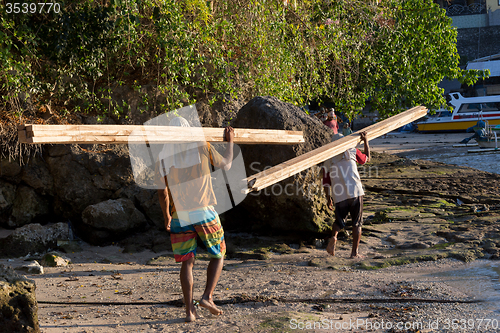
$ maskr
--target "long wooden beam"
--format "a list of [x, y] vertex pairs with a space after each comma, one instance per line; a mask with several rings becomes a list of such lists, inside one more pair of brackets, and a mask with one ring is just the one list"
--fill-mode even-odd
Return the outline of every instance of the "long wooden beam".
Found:
[[399, 114], [367, 127], [359, 131], [311, 151], [244, 179], [247, 184], [248, 188], [241, 192], [248, 193], [254, 191], [259, 191], [265, 188], [324, 161], [345, 151], [350, 148], [355, 148], [360, 141], [359, 132], [366, 131], [368, 140], [381, 136], [424, 116], [427, 114], [427, 109], [422, 106], [417, 106]]
[[[163, 126], [119, 125], [27, 125], [18, 129], [18, 135], [20, 143], [41, 144], [73, 144], [77, 143], [88, 144], [120, 144], [148, 142], [153, 143], [168, 143], [202, 141], [215, 142], [224, 142], [224, 129], [220, 128]], [[234, 143], [239, 144], [296, 144], [304, 142], [303, 131], [297, 131], [235, 128], [234, 133]]]

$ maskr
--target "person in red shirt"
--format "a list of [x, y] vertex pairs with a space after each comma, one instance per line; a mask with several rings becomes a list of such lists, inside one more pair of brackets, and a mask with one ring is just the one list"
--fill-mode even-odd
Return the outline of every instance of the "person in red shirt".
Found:
[[[370, 160], [370, 149], [365, 131], [359, 134], [364, 143], [364, 154], [356, 148], [350, 148], [343, 153], [335, 156], [325, 162], [323, 169], [323, 185], [328, 207], [332, 211], [335, 203], [335, 221], [332, 227], [332, 234], [327, 247], [327, 252], [334, 257], [338, 232], [346, 227], [346, 217], [350, 212], [352, 221], [353, 243], [351, 254], [351, 258], [362, 258], [358, 251], [362, 230], [363, 197], [364, 193], [361, 182], [356, 163], [363, 165]], [[342, 138], [343, 134], [337, 134], [332, 137], [332, 141]]]
[[337, 134], [338, 132], [339, 126], [337, 120], [337, 116], [336, 116], [333, 108], [331, 108], [329, 112], [327, 114], [327, 120], [323, 122], [324, 124], [333, 130], [334, 134]]

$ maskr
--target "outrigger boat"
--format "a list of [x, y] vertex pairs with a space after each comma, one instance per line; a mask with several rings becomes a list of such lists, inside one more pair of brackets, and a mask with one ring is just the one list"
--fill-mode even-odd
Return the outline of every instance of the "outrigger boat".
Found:
[[459, 93], [452, 93], [448, 95], [452, 98], [448, 103], [454, 109], [451, 111], [441, 109], [437, 111], [435, 115], [429, 115], [422, 121], [416, 123], [419, 132], [435, 132], [458, 131], [465, 131], [466, 129], [475, 125], [480, 118], [488, 121], [491, 126], [500, 125], [500, 95], [473, 97], [464, 97]]
[[475, 133], [472, 137], [464, 139], [463, 142], [467, 142], [471, 139], [475, 140], [480, 148], [481, 149], [468, 150], [469, 153], [477, 153], [491, 151], [498, 151], [498, 146], [500, 139], [500, 125], [493, 126], [489, 125], [487, 121], [486, 122], [482, 121], [481, 127], [479, 130], [478, 126], [474, 127]]
[[482, 136], [474, 138], [478, 144], [480, 148], [494, 148], [498, 149], [498, 144], [500, 140], [500, 127], [499, 125], [495, 126], [487, 125], [485, 130], [485, 134]]

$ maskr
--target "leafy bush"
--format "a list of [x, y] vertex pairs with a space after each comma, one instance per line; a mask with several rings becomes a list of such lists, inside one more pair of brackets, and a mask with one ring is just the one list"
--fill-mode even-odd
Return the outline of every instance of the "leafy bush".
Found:
[[445, 104], [442, 91], [437, 85], [444, 77], [457, 78], [469, 84], [488, 73], [460, 70], [456, 45], [456, 32], [445, 12], [430, 0], [343, 1], [305, 0], [278, 1], [274, 0], [149, 0], [79, 1], [60, 0], [61, 13], [8, 14], [5, 6], [0, 14], [0, 113], [3, 118], [21, 122], [40, 122], [37, 112], [48, 105], [55, 113], [48, 122], [79, 122], [78, 115], [91, 115], [101, 119], [109, 116], [118, 122], [132, 116], [128, 102], [112, 95], [120, 87], [129, 87], [142, 97], [138, 109], [152, 116], [176, 108], [184, 103], [225, 101], [236, 98], [244, 85], [251, 85], [253, 95], [272, 95], [291, 103], [303, 105], [314, 99], [334, 101], [337, 109], [352, 119], [364, 106], [368, 99], [384, 118], [419, 103], [433, 109]]

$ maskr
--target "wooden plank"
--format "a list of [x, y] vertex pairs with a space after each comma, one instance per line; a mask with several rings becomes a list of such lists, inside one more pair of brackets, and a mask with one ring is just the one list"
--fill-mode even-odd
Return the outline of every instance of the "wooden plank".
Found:
[[494, 148], [483, 148], [479, 149], [476, 149], [468, 150], [468, 153], [481, 153], [486, 152], [499, 151], [500, 153], [500, 149]]
[[469, 143], [465, 144], [453, 144], [452, 146], [453, 148], [464, 147], [478, 146], [478, 144], [476, 143]]
[[[137, 142], [144, 142], [146, 134], [148, 142], [157, 143], [167, 143], [200, 141], [217, 142], [224, 142], [224, 128], [212, 128], [164, 126], [118, 125], [26, 125], [27, 143], [34, 143], [38, 144], [47, 143], [69, 144], [76, 143], [118, 143], [123, 144]], [[296, 144], [304, 142], [302, 131], [256, 129], [248, 129], [236, 128], [234, 139], [235, 144]]]
[[345, 151], [347, 149], [356, 147], [360, 140], [359, 132], [366, 131], [368, 140], [381, 136], [424, 116], [427, 114], [427, 109], [422, 106], [418, 106], [382, 121], [367, 127], [348, 136], [347, 136], [285, 162], [244, 179], [247, 183], [248, 189], [243, 190], [244, 194], [253, 191], [259, 191], [265, 188], [322, 162]]

